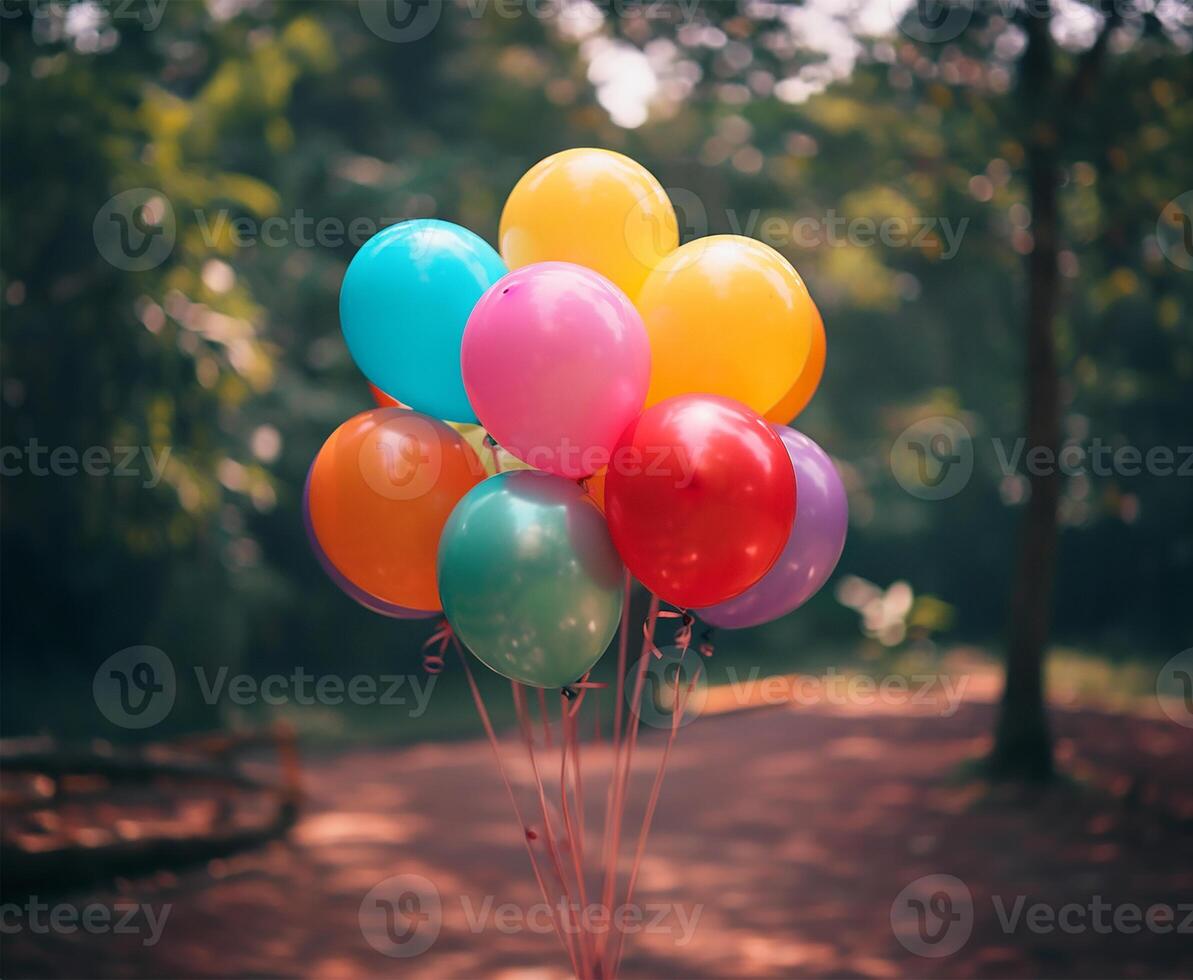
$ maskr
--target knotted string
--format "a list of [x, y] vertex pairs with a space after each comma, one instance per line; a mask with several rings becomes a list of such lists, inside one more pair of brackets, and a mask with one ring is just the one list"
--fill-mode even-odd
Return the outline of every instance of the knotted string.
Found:
[[[445, 653], [454, 636], [454, 632], [445, 617], [436, 630], [422, 645], [423, 655], [422, 666], [426, 673], [434, 675], [443, 671], [445, 664]], [[439, 644], [437, 650], [430, 650], [435, 644]]]

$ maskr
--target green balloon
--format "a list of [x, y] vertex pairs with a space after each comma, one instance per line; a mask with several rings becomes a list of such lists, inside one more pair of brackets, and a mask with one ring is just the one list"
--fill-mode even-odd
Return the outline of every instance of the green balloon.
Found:
[[561, 687], [580, 679], [602, 655], [617, 630], [623, 606], [623, 566], [610, 537], [603, 515], [576, 483], [534, 470], [501, 473], [478, 484], [457, 504], [443, 530], [438, 553], [438, 581], [445, 616], [460, 639], [489, 669], [526, 685], [545, 688]]

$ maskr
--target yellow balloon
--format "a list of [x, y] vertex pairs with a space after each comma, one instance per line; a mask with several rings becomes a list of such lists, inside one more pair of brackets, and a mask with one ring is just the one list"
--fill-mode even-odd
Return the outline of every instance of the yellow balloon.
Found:
[[621, 288], [633, 300], [645, 279], [663, 257], [678, 248], [678, 226], [673, 207], [659, 182], [643, 166], [623, 155], [602, 149], [580, 148], [559, 152], [537, 163], [519, 180], [508, 197], [500, 220], [499, 252], [511, 270], [533, 263], [545, 261], [567, 261], [593, 269]]
[[663, 258], [644, 284], [637, 301], [651, 342], [652, 372], [647, 407], [677, 394], [700, 392], [732, 397], [762, 415], [776, 405], [794, 385], [810, 355], [818, 313], [802, 279], [782, 255], [763, 243], [740, 236], [722, 235], [692, 241]]
[[511, 454], [501, 446], [491, 448], [486, 441], [487, 431], [477, 424], [448, 422], [447, 424], [458, 432], [473, 450], [479, 459], [488, 477], [501, 472], [534, 468]]
[[792, 387], [779, 403], [765, 413], [764, 418], [773, 423], [787, 424], [796, 418], [808, 404], [818, 387], [822, 378], [826, 360], [826, 338], [822, 318], [817, 314], [813, 333], [811, 350], [803, 369]]

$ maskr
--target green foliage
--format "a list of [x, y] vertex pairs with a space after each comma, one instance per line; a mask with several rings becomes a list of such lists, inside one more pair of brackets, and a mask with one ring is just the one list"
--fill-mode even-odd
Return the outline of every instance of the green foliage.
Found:
[[[425, 39], [395, 45], [366, 28], [355, 3], [253, 3], [227, 18], [216, 4], [166, 3], [155, 29], [111, 11], [94, 45], [34, 5], [2, 23], [2, 119], [3, 446], [21, 448], [22, 474], [3, 477], [4, 730], [106, 730], [89, 692], [95, 667], [118, 648], [146, 642], [166, 649], [178, 667], [227, 665], [259, 674], [293, 666], [381, 671], [410, 663], [427, 626], [388, 623], [357, 609], [322, 578], [303, 540], [298, 500], [306, 467], [327, 433], [369, 399], [339, 337], [336, 301], [342, 270], [368, 231], [403, 218], [433, 215], [461, 222], [493, 241], [504, 195], [530, 163], [566, 145], [604, 145], [639, 157], [672, 191], [688, 233], [750, 233], [782, 248], [809, 282], [829, 327], [829, 366], [820, 393], [798, 424], [844, 462], [855, 526], [841, 568], [884, 585], [901, 578], [951, 609], [953, 637], [997, 638], [1003, 618], [1018, 482], [1000, 471], [991, 438], [1011, 446], [1021, 431], [1023, 252], [1030, 244], [1013, 50], [997, 42], [1013, 26], [986, 18], [948, 45], [860, 38], [856, 68], [802, 103], [775, 97], [776, 84], [825, 59], [772, 20], [748, 18], [733, 4], [700, 4], [694, 22], [636, 17], [608, 20], [583, 42], [550, 19], [501, 16], [495, 7], [450, 5]], [[1062, 147], [1065, 299], [1061, 335], [1068, 435], [1142, 447], [1188, 445], [1193, 406], [1193, 274], [1168, 262], [1154, 242], [1160, 208], [1189, 188], [1186, 147], [1193, 146], [1193, 62], [1155, 30], [1116, 51]], [[1188, 477], [1087, 477], [1067, 481], [1057, 627], [1073, 641], [1172, 651], [1188, 643], [1193, 534]], [[946, 502], [918, 501], [898, 487], [887, 460], [892, 440], [913, 420], [931, 414], [959, 414], [975, 435], [978, 463], [970, 486]], [[115, 268], [97, 249], [95, 218], [115, 193], [148, 187], [172, 214], [177, 238], [164, 262], [142, 272]], [[650, 122], [632, 131], [613, 124], [589, 79], [593, 37], [647, 51], [672, 82]], [[164, 463], [162, 478], [35, 475], [24, 460], [31, 439], [46, 447], [147, 446]], [[730, 641], [770, 659], [810, 640], [852, 641], [857, 625], [826, 593], [792, 619]], [[822, 240], [830, 218], [936, 220], [916, 246]], [[210, 724], [215, 714], [186, 683], [170, 724]], [[822, 237], [798, 241], [791, 230], [810, 216]], [[939, 218], [965, 230], [958, 244], [941, 233]]]

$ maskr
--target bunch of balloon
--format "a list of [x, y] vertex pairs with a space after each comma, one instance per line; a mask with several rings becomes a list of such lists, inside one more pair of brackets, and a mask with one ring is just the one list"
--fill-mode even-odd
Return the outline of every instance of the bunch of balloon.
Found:
[[[800, 275], [779, 252], [743, 236], [712, 236], [680, 245], [673, 207], [656, 177], [628, 157], [600, 149], [573, 149], [541, 160], [515, 184], [501, 214], [498, 251], [466, 229], [437, 219], [402, 222], [375, 235], [354, 256], [343, 281], [339, 311], [347, 348], [369, 382], [378, 407], [351, 418], [331, 435], [311, 466], [304, 495], [305, 522], [316, 557], [341, 589], [375, 613], [404, 618], [445, 616], [436, 638], [455, 645], [498, 761], [499, 745], [462, 648], [511, 682], [527, 751], [536, 758], [525, 688], [537, 688], [546, 744], [552, 724], [544, 691], [558, 690], [561, 812], [548, 807], [536, 764], [545, 852], [526, 844], [545, 898], [549, 881], [569, 895], [585, 893], [584, 842], [574, 823], [581, 779], [577, 714], [586, 697], [600, 698], [589, 673], [618, 635], [601, 896], [609, 904], [620, 880], [619, 846], [645, 673], [655, 655], [655, 622], [668, 616], [682, 620], [675, 644], [686, 654], [695, 613], [715, 628], [753, 627], [803, 605], [830, 577], [843, 548], [847, 519], [844, 489], [831, 459], [811, 439], [785, 425], [809, 403], [825, 370], [826, 336], [820, 315]], [[558, 930], [577, 976], [615, 977], [623, 938], [560, 923]], [[641, 656], [628, 663], [628, 600], [636, 579], [651, 595]], [[629, 903], [667, 753], [663, 754], [623, 899]], [[518, 811], [527, 842], [536, 838]]]

